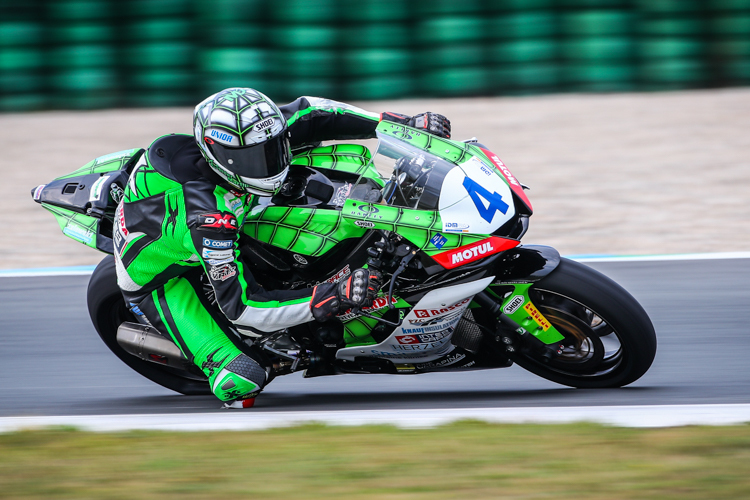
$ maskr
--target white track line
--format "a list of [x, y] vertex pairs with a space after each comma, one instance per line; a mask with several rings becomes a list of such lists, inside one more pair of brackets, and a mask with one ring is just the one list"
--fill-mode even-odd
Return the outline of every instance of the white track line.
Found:
[[[624, 256], [602, 255], [573, 255], [567, 257], [573, 260], [581, 262], [636, 262], [665, 261], [706, 260], [737, 259], [750, 259], [750, 252], [722, 252], [720, 253], [705, 253], [658, 255]], [[0, 270], [0, 278], [7, 277], [28, 277], [61, 276], [92, 275], [95, 266], [78, 266], [76, 267], [44, 268], [40, 269], [10, 269]]]
[[231, 410], [209, 413], [57, 416], [0, 417], [0, 432], [10, 432], [23, 429], [36, 429], [54, 426], [70, 426], [89, 431], [106, 432], [134, 430], [195, 431], [257, 430], [316, 422], [340, 426], [356, 426], [370, 424], [388, 424], [405, 428], [421, 428], [432, 427], [459, 420], [472, 419], [495, 423], [528, 423], [555, 424], [577, 422], [591, 422], [624, 427], [669, 427], [691, 425], [734, 425], [750, 422], [750, 404], [721, 404], [715, 405], [597, 406], [565, 407], [481, 408], [447, 409], [411, 409], [299, 412], [265, 412], [251, 410]]

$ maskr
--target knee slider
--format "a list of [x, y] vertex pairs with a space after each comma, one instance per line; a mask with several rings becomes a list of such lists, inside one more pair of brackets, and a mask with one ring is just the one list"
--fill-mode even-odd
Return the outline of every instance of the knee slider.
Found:
[[212, 383], [212, 391], [221, 401], [227, 401], [252, 397], [258, 394], [262, 389], [266, 383], [267, 374], [260, 364], [245, 354], [240, 354], [231, 361], [217, 374]]

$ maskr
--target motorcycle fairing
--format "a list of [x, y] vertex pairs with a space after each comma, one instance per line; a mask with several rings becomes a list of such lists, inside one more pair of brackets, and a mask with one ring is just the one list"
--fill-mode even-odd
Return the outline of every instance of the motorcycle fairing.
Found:
[[[380, 188], [383, 184], [370, 160], [371, 156], [367, 148], [359, 145], [345, 144], [314, 148], [293, 158], [289, 183], [294, 182], [295, 175], [299, 175], [301, 184], [300, 193], [295, 193], [292, 197], [299, 199], [306, 189], [306, 184], [310, 178], [314, 178], [316, 170], [322, 169], [342, 173], [339, 175], [329, 174], [336, 182], [331, 182], [330, 199], [324, 201], [318, 206], [299, 206], [293, 204], [275, 205], [276, 198], [261, 198], [247, 216], [243, 229], [245, 234], [262, 242], [301, 256], [319, 257], [325, 254], [343, 240], [362, 237], [368, 228], [342, 221], [340, 209], [336, 208], [335, 198], [339, 197], [342, 205], [345, 201], [360, 174], [369, 178]], [[277, 199], [281, 202], [287, 202], [282, 195]], [[298, 170], [305, 167], [310, 168], [309, 172]]]
[[451, 343], [451, 338], [456, 325], [465, 311], [469, 306], [474, 295], [483, 290], [493, 281], [494, 275], [474, 281], [433, 290], [424, 295], [403, 319], [403, 323], [398, 327], [382, 342], [365, 346], [347, 347], [337, 351], [335, 358], [350, 361], [364, 357], [381, 358], [396, 363], [430, 362], [449, 354], [455, 347]]
[[35, 187], [33, 194], [33, 199], [54, 215], [63, 233], [72, 239], [90, 247], [109, 254], [113, 254], [112, 233], [112, 213], [123, 192], [128, 176], [129, 170], [145, 150], [136, 148], [113, 153], [99, 157], [70, 173], [57, 178], [48, 184]]

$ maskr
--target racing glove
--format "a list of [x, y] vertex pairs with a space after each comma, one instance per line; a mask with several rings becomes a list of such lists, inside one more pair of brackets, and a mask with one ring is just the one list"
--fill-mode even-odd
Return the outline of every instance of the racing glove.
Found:
[[340, 312], [353, 308], [360, 309], [370, 306], [382, 284], [382, 276], [379, 271], [360, 268], [354, 271], [350, 276], [338, 283], [317, 285], [314, 289], [310, 304], [310, 308], [314, 318], [320, 322], [325, 322]]
[[419, 114], [413, 117], [401, 114], [390, 112], [385, 112], [381, 114], [381, 121], [389, 121], [402, 124], [425, 131], [431, 134], [446, 138], [451, 138], [451, 125], [449, 120], [444, 116], [440, 114], [428, 112]]

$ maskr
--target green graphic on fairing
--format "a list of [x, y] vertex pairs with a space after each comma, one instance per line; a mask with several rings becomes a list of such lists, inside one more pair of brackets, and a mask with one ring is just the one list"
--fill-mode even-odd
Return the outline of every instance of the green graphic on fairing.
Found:
[[[341, 241], [350, 238], [358, 238], [364, 235], [367, 230], [341, 218], [343, 213], [336, 209], [309, 208], [278, 206], [259, 206], [254, 207], [245, 219], [243, 232], [252, 238], [298, 254], [316, 257], [325, 254]], [[315, 148], [294, 158], [292, 165], [339, 171], [358, 175], [373, 176], [383, 185], [374, 167], [370, 162], [371, 156], [367, 148], [359, 145], [338, 145]]]
[[127, 163], [140, 149], [136, 148], [134, 149], [126, 150], [102, 156], [95, 159], [76, 170], [70, 173], [54, 179], [58, 180], [85, 175], [97, 173], [104, 173], [121, 170]]
[[350, 144], [342, 144], [315, 148], [303, 154], [295, 156], [291, 163], [294, 165], [300, 165], [346, 172], [359, 175], [363, 175], [376, 181], [382, 186], [384, 185], [375, 166], [371, 162], [371, 153], [365, 146]]
[[[529, 290], [533, 283], [518, 283], [513, 284], [514, 288], [513, 292], [508, 294], [502, 305], [503, 313], [525, 330], [541, 341], [548, 345], [561, 341], [565, 338], [534, 305], [529, 296]], [[492, 290], [490, 286], [490, 294], [497, 296]], [[508, 286], [504, 282], [503, 286]]]
[[[414, 210], [363, 202], [349, 199], [342, 208], [342, 216], [346, 219], [364, 221], [369, 227], [396, 232], [430, 255], [473, 243], [487, 237], [482, 235], [474, 235], [442, 233], [442, 222], [438, 211]], [[429, 242], [439, 231], [446, 241], [439, 249]]]
[[[345, 315], [339, 317], [344, 324], [344, 340], [347, 347], [374, 345], [378, 343], [371, 335], [372, 330], [377, 326], [378, 322], [374, 319], [361, 316], [350, 318]], [[387, 297], [381, 294], [373, 302], [372, 307], [364, 309], [367, 313], [378, 318], [382, 317], [390, 310]], [[401, 298], [393, 297], [393, 304], [396, 309], [410, 308], [413, 306]]]
[[100, 219], [88, 216], [66, 209], [45, 203], [41, 203], [43, 207], [51, 212], [55, 217], [63, 233], [67, 236], [87, 246], [95, 249], [97, 248], [96, 241], [99, 233], [98, 230]]

